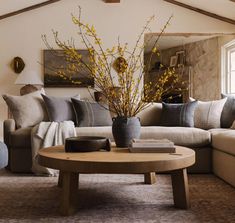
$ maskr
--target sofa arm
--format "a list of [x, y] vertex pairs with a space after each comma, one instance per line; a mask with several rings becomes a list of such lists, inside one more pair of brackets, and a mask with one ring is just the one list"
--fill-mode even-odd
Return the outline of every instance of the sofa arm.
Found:
[[4, 130], [3, 128], [4, 132], [4, 140], [5, 144], [9, 147], [9, 139], [10, 133], [16, 130], [16, 125], [14, 120], [12, 119], [7, 119], [9, 120], [4, 120], [3, 126]]

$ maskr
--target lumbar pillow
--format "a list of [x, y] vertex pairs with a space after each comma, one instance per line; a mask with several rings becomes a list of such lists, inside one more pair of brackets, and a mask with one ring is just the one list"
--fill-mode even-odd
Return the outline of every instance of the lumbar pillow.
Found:
[[107, 105], [100, 105], [99, 103], [93, 102], [83, 101], [72, 98], [73, 105], [76, 113], [77, 125], [78, 126], [82, 127], [99, 126], [111, 126], [112, 124], [111, 114], [110, 113]]
[[58, 97], [42, 95], [45, 103], [49, 118], [50, 121], [59, 122], [67, 121], [71, 121], [75, 122], [76, 120], [75, 112], [74, 111], [72, 102], [70, 97]]
[[3, 95], [3, 99], [5, 100], [14, 119], [16, 123], [17, 128], [21, 128], [33, 126], [41, 122], [42, 121], [48, 121], [48, 117], [44, 102], [42, 97], [41, 94], [45, 93], [43, 89], [42, 90], [36, 91], [32, 93], [21, 96], [15, 96], [9, 95], [7, 94]]
[[194, 125], [194, 112], [197, 105], [197, 101], [192, 101], [194, 102], [191, 102], [183, 104], [168, 104], [163, 102], [162, 105], [163, 106], [162, 109], [161, 121], [161, 125], [166, 126], [176, 126], [189, 127], [193, 127]]
[[227, 100], [222, 111], [221, 118], [221, 127], [224, 128], [230, 128], [233, 123], [233, 122], [235, 119], [235, 95], [229, 95], [221, 94], [222, 98], [227, 98]]
[[[225, 99], [210, 101], [206, 102], [198, 101], [198, 104], [195, 110], [194, 120], [195, 126], [195, 127], [199, 128], [204, 129], [220, 128], [220, 121], [221, 115], [224, 105], [226, 101], [226, 98], [223, 98]], [[190, 100], [195, 100], [191, 98]]]

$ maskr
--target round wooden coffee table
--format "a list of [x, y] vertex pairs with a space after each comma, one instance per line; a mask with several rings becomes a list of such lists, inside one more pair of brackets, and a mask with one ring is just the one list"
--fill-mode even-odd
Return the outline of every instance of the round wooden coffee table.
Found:
[[189, 206], [189, 194], [186, 168], [194, 164], [195, 162], [195, 152], [189, 148], [176, 146], [176, 153], [130, 153], [126, 147], [122, 149], [113, 147], [110, 152], [105, 151], [78, 153], [66, 153], [63, 146], [56, 146], [52, 147], [44, 148], [39, 151], [38, 161], [40, 165], [51, 168], [60, 170], [60, 178], [59, 183], [62, 187], [61, 212], [64, 215], [68, 215], [75, 211], [76, 195], [78, 184], [79, 173], [127, 174], [145, 174], [145, 181], [148, 183], [154, 180], [155, 172], [170, 172], [172, 181], [173, 193], [175, 207], [187, 209]]

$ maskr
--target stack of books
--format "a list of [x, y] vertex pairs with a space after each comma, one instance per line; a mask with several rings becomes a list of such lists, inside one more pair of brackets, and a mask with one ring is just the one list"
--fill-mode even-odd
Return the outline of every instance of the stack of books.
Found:
[[129, 147], [130, 152], [143, 153], [175, 153], [175, 147], [173, 142], [167, 139], [156, 140], [152, 139], [133, 139], [130, 144]]

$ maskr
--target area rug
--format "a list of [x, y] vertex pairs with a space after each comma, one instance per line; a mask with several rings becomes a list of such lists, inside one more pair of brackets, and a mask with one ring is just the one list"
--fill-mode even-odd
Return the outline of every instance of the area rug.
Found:
[[48, 222], [52, 223], [67, 222], [92, 222], [96, 223], [103, 222], [111, 223], [116, 222], [130, 223], [134, 222], [157, 223], [184, 223], [219, 222], [224, 223], [231, 222], [235, 222], [235, 189], [218, 178], [212, 175], [189, 175], [189, 183], [191, 203], [191, 209], [186, 210], [174, 209], [173, 202], [171, 182], [169, 175], [158, 175], [156, 185], [147, 185], [143, 184], [143, 175], [80, 175], [80, 187], [78, 195], [79, 203], [76, 214], [68, 217], [64, 217], [59, 214], [59, 208], [60, 188], [57, 187], [57, 177], [37, 177], [30, 175], [21, 175], [11, 174], [2, 169], [0, 172], [0, 222], [9, 222], [13, 223], [18, 222]]

